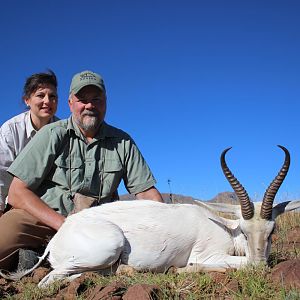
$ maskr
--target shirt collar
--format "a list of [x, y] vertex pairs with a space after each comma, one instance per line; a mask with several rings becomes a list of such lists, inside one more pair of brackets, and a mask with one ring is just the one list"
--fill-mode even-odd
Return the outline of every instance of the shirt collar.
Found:
[[[30, 115], [30, 111], [27, 111], [25, 114], [25, 120], [26, 134], [28, 139], [33, 137], [36, 133], [37, 131], [33, 126]], [[54, 116], [50, 119], [49, 123], [51, 123], [60, 120], [55, 116]]]
[[104, 121], [103, 121], [95, 138], [100, 139], [105, 139], [107, 137], [114, 137], [116, 136], [112, 130], [111, 130], [109, 125]]
[[[94, 138], [94, 140], [99, 140], [104, 139], [107, 137], [114, 137], [116, 136], [114, 132], [111, 130], [109, 125], [104, 121], [103, 121], [97, 133]], [[74, 121], [72, 115], [71, 115], [68, 120], [67, 129], [70, 134], [70, 131], [74, 132], [77, 136], [85, 140], [85, 138], [80, 130], [78, 126]]]
[[33, 126], [32, 123], [30, 115], [30, 111], [28, 111], [25, 116], [25, 122], [26, 130], [26, 134], [28, 139], [33, 137], [35, 135], [36, 131]]

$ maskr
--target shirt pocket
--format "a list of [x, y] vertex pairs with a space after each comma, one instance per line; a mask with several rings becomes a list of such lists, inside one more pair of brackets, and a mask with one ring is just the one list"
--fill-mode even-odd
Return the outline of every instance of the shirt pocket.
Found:
[[82, 183], [84, 174], [84, 164], [82, 160], [77, 158], [72, 158], [70, 162], [70, 157], [66, 157], [60, 156], [54, 161], [55, 166], [55, 170], [53, 176], [53, 181], [60, 185], [65, 186], [63, 187], [69, 188], [70, 182], [73, 191], [78, 188], [78, 186]]
[[103, 176], [102, 197], [106, 197], [110, 195], [117, 190], [123, 175], [123, 168], [121, 162], [118, 160], [106, 159], [103, 168]]

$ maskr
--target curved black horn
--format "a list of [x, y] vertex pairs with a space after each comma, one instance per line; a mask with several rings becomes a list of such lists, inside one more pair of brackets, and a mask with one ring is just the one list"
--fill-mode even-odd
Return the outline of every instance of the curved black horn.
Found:
[[277, 146], [282, 149], [285, 153], [285, 159], [283, 164], [279, 172], [267, 189], [264, 195], [260, 214], [262, 218], [267, 220], [271, 220], [272, 216], [272, 209], [275, 196], [280, 187], [284, 180], [288, 172], [290, 164], [290, 155], [288, 150], [284, 147], [280, 145]]
[[221, 166], [224, 174], [231, 186], [235, 192], [240, 202], [242, 215], [245, 220], [248, 220], [252, 218], [254, 214], [253, 204], [252, 204], [248, 195], [245, 189], [235, 177], [228, 167], [225, 160], [225, 156], [227, 152], [231, 149], [231, 147], [226, 149], [222, 152], [220, 160], [221, 162]]

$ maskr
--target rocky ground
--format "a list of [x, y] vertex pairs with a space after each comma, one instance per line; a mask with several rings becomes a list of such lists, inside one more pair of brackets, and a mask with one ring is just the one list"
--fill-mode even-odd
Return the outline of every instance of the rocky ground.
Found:
[[[57, 292], [49, 297], [40, 298], [38, 299], [58, 300], [70, 300], [77, 299], [78, 295], [82, 295], [80, 299], [95, 300], [111, 299], [116, 300], [141, 300], [160, 299], [160, 288], [158, 285], [142, 284], [135, 284], [128, 287], [121, 281], [117, 280], [107, 285], [98, 285], [89, 287], [88, 282], [92, 280], [96, 275], [91, 272], [87, 272], [77, 279], [68, 284], [61, 285]], [[295, 288], [300, 289], [300, 259], [284, 261], [274, 267], [270, 275], [272, 283], [282, 285], [288, 288]], [[24, 289], [25, 285], [30, 283], [36, 285], [39, 281], [49, 270], [41, 267], [34, 271], [32, 276], [22, 279], [22, 285], [17, 285], [7, 281], [4, 279], [0, 279], [0, 299], [37, 299], [35, 296], [24, 296]], [[236, 279], [232, 279], [225, 273], [220, 273], [214, 272], [209, 274], [214, 283], [222, 287], [218, 292], [221, 299], [227, 295], [226, 299], [232, 299], [227, 296], [229, 290], [231, 294], [239, 291], [239, 284]]]
[[[117, 277], [111, 282], [107, 283], [99, 283], [95, 284], [96, 273], [88, 272], [84, 274], [70, 283], [61, 283], [58, 288], [54, 288], [49, 294], [51, 296], [42, 296], [35, 292], [37, 283], [49, 272], [49, 268], [41, 267], [35, 270], [31, 275], [24, 278], [18, 283], [13, 282], [0, 278], [0, 299], [20, 299], [24, 300], [31, 299], [48, 299], [64, 300], [83, 299], [92, 300], [108, 299], [119, 300], [168, 299], [165, 289], [163, 293], [160, 284], [145, 284], [143, 280], [139, 282], [133, 282], [130, 284]], [[271, 270], [268, 274], [270, 281], [274, 286], [295, 289], [300, 291], [300, 226], [297, 226], [285, 233], [284, 238], [279, 233], [275, 233], [272, 238], [272, 253]], [[225, 273], [218, 273], [214, 272], [208, 274], [214, 285], [218, 287], [217, 294], [219, 299], [233, 299], [232, 295], [238, 292], [240, 288], [238, 280]], [[185, 298], [183, 292], [183, 296], [175, 299], [195, 299], [193, 298]], [[174, 283], [170, 282], [170, 289], [174, 287]], [[32, 287], [31, 291], [27, 289], [29, 285]], [[291, 300], [297, 298], [287, 298]], [[211, 299], [215, 299], [215, 295]]]
[[[62, 284], [56, 293], [52, 294], [51, 297], [46, 297], [42, 299], [70, 300], [77, 299], [78, 295], [82, 295], [80, 299], [85, 299], [90, 300], [111, 299], [115, 300], [160, 299], [160, 288], [158, 285], [142, 284], [134, 284], [129, 286], [118, 280], [106, 285], [101, 284], [89, 286], [96, 274], [91, 272], [87, 272], [72, 282], [67, 284]], [[300, 290], [300, 258], [296, 259], [288, 259], [273, 266], [269, 275], [272, 283], [279, 284], [287, 288], [295, 288]], [[41, 299], [37, 297], [24, 296], [24, 288], [28, 284], [36, 285], [42, 277], [46, 275], [49, 269], [41, 267], [34, 271], [31, 275], [21, 280], [22, 284], [17, 284], [0, 278], [0, 299]], [[238, 281], [229, 277], [228, 274], [214, 272], [209, 275], [214, 282], [222, 287], [219, 292], [220, 298], [229, 291], [233, 292], [238, 291], [239, 287]], [[289, 232], [286, 238], [286, 242], [282, 244], [280, 251], [287, 251], [293, 249], [300, 249], [300, 226]], [[275, 244], [279, 236], [273, 235], [273, 243]]]

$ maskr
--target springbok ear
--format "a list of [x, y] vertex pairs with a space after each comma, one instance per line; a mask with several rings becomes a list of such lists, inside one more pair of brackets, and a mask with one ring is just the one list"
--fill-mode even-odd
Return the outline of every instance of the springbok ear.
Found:
[[215, 212], [229, 213], [238, 218], [241, 218], [241, 209], [240, 205], [236, 205], [223, 203], [212, 203], [200, 202], [199, 204]]
[[299, 209], [300, 207], [300, 201], [288, 201], [286, 202], [280, 203], [273, 207], [272, 212], [272, 218], [274, 219], [281, 214], [283, 214], [283, 213], [297, 209]]
[[236, 229], [239, 225], [239, 220], [234, 220], [228, 219], [221, 217], [219, 217], [219, 220], [214, 220], [216, 219], [209, 218], [210, 220], [224, 229], [228, 232], [230, 233], [232, 229], [233, 230]]

